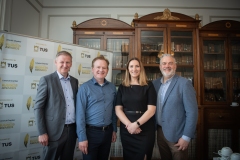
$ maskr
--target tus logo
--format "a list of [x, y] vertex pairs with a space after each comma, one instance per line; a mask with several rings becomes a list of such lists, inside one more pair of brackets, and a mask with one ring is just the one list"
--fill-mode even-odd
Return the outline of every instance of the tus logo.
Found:
[[3, 68], [9, 67], [13, 68], [17, 68], [19, 66], [16, 64], [9, 63], [3, 62], [1, 60], [1, 66], [0, 67]]
[[36, 89], [36, 83], [31, 83], [31, 89]]
[[7, 108], [14, 107], [14, 104], [12, 103], [10, 104], [4, 104], [5, 108], [6, 108], [9, 107]]
[[4, 108], [3, 107], [3, 102], [0, 102], [0, 109]]
[[8, 147], [12, 146], [12, 142], [4, 142], [6, 143], [2, 143], [2, 147]]
[[35, 156], [30, 156], [26, 157], [26, 160], [36, 160], [41, 159], [41, 156], [39, 155]]
[[2, 62], [1, 60], [1, 68], [6, 68], [6, 62]]
[[82, 53], [81, 54], [81, 58], [91, 58], [91, 55], [86, 54]]
[[48, 49], [46, 48], [42, 48], [38, 46], [34, 46], [34, 52], [40, 52], [38, 51], [44, 52], [48, 52]]

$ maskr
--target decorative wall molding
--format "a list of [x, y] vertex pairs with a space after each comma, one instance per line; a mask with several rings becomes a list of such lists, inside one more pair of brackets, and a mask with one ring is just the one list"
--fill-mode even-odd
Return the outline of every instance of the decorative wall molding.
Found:
[[215, 19], [223, 20], [228, 19], [240, 21], [240, 16], [209, 16], [209, 22], [213, 22], [217, 20]]
[[[76, 18], [83, 17], [88, 17], [86, 18], [90, 19], [98, 17], [102, 17], [111, 18], [111, 15], [109, 14], [90, 14], [92, 15], [88, 14], [84, 14], [78, 15], [72, 14], [74, 15], [48, 15], [47, 26], [47, 37], [49, 40], [49, 33], [51, 21], [50, 19], [56, 17], [78, 17]], [[77, 24], [78, 24], [83, 22], [77, 22]], [[71, 24], [68, 25], [71, 26]]]
[[[39, 10], [31, 1], [32, 0], [26, 0], [32, 7], [39, 15], [38, 17], [39, 19], [38, 20], [39, 22], [38, 33], [39, 38], [41, 34], [41, 10], [43, 9]], [[36, 4], [39, 4], [42, 9], [42, 6], [38, 3]], [[38, 1], [36, 0], [36, 2], [40, 2]]]

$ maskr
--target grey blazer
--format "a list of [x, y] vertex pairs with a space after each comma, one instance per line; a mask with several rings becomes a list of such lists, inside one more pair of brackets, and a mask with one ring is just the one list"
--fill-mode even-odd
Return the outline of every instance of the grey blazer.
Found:
[[[183, 135], [193, 138], [195, 133], [198, 116], [198, 108], [196, 98], [196, 94], [194, 89], [190, 81], [185, 78], [175, 75], [173, 78], [165, 95], [163, 104], [162, 109], [161, 123], [163, 132], [165, 137], [168, 141], [176, 143], [182, 136]], [[153, 83], [157, 93], [158, 93], [161, 85], [160, 77], [159, 79], [154, 80]], [[157, 111], [156, 114], [158, 114]]]
[[[59, 139], [63, 131], [65, 123], [66, 113], [66, 104], [62, 87], [57, 72], [48, 75], [41, 78], [39, 84], [36, 97], [35, 100], [34, 111], [37, 128], [39, 135], [41, 135], [45, 133], [47, 133], [49, 137], [49, 141], [55, 141]], [[74, 107], [76, 107], [76, 96], [78, 88], [78, 80], [70, 75], [70, 82], [72, 87], [74, 102]]]

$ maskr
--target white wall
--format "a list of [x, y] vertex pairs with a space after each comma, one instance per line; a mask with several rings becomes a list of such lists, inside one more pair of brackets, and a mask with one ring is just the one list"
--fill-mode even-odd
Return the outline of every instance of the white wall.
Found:
[[118, 19], [130, 24], [136, 12], [138, 13], [140, 17], [151, 13], [164, 11], [165, 8], [169, 8], [171, 12], [177, 12], [194, 17], [196, 13], [199, 14], [202, 25], [218, 20], [228, 19], [240, 21], [240, 9], [239, 0], [203, 0], [199, 1], [195, 0], [142, 0], [66, 0], [5, 0], [7, 3], [7, 7], [10, 8], [11, 12], [7, 9], [8, 14], [5, 15], [5, 29], [11, 32], [46, 38], [65, 42], [72, 43], [72, 33], [71, 26], [73, 21], [76, 20], [77, 24], [89, 19], [100, 17], [105, 17]]

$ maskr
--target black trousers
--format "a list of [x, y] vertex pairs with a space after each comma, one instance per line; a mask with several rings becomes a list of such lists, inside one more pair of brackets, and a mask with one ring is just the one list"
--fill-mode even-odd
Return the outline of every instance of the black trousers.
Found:
[[88, 154], [83, 154], [83, 160], [108, 160], [109, 155], [111, 146], [113, 128], [111, 124], [107, 130], [101, 130], [94, 128], [88, 127], [90, 128], [86, 128], [86, 132], [88, 141]]
[[75, 146], [76, 144], [76, 137], [77, 139], [76, 130], [76, 125], [70, 125], [69, 127], [65, 126], [62, 134], [59, 140], [55, 141], [49, 141], [48, 146], [44, 146], [43, 151], [43, 159], [46, 160], [73, 160]]

